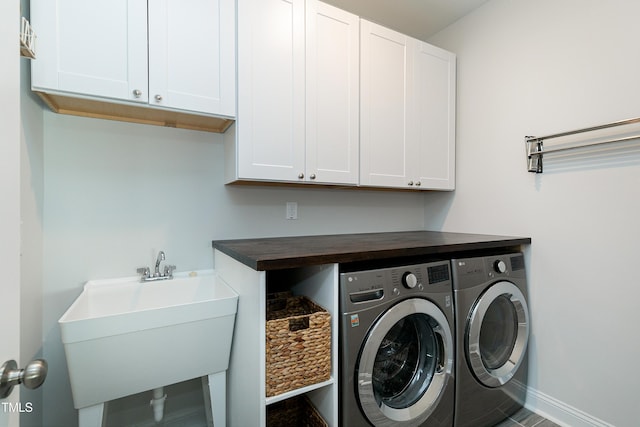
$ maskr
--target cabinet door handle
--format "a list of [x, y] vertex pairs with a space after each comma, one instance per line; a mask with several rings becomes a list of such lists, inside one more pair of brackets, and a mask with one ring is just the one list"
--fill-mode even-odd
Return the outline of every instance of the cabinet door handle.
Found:
[[158, 95], [155, 95], [155, 100], [158, 102], [162, 101], [163, 97], [159, 94], [156, 94]]
[[413, 181], [409, 181], [408, 184], [409, 186], [413, 186], [414, 185]]
[[142, 91], [138, 89], [134, 89], [136, 90], [133, 90], [133, 94], [135, 98], [140, 98], [142, 95]]
[[299, 179], [303, 179], [304, 178], [304, 174], [302, 173], [301, 172], [298, 176]]
[[310, 177], [311, 180], [315, 180], [316, 179], [316, 175], [315, 174], [311, 174]]
[[417, 186], [421, 186], [421, 182], [419, 181], [418, 181], [414, 184]]

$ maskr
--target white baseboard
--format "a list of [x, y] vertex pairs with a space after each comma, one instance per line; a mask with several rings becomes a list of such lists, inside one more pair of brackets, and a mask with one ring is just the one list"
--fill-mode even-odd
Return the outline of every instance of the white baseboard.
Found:
[[615, 426], [584, 412], [552, 397], [532, 388], [527, 387], [527, 397], [525, 407], [530, 410], [550, 420], [563, 427], [615, 427]]

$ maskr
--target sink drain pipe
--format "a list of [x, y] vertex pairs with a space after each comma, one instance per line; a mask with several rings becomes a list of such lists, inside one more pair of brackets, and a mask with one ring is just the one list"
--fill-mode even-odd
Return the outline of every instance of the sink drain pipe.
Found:
[[164, 392], [163, 386], [153, 390], [153, 398], [150, 402], [150, 404], [153, 408], [154, 418], [156, 422], [160, 422], [163, 418], [164, 412], [164, 406], [167, 396]]

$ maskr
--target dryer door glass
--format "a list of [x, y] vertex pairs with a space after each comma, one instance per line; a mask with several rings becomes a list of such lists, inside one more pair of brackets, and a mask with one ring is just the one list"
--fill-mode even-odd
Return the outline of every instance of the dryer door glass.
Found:
[[509, 297], [502, 295], [494, 299], [488, 308], [481, 325], [479, 338], [481, 358], [487, 369], [497, 369], [506, 363], [512, 355], [516, 341], [518, 330], [518, 321], [517, 312]]
[[358, 395], [364, 414], [368, 417], [372, 424], [377, 426], [396, 425], [400, 422], [408, 422], [416, 425], [425, 422], [436, 406], [452, 373], [453, 359], [453, 344], [450, 326], [445, 316], [436, 305], [427, 300], [415, 298], [403, 301], [386, 311], [371, 328], [362, 346], [356, 369]]
[[472, 309], [467, 325], [465, 339], [466, 354], [472, 371], [478, 380], [488, 387], [499, 387], [509, 381], [514, 375], [524, 358], [528, 341], [529, 327], [528, 307], [524, 296], [517, 286], [510, 282], [502, 281], [491, 286], [479, 297]]

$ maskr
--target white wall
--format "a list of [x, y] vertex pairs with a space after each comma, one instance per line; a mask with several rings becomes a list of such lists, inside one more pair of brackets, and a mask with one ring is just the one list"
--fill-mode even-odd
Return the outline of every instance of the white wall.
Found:
[[640, 377], [637, 311], [640, 289], [637, 278], [640, 205], [640, 156], [638, 147], [572, 160], [547, 160], [543, 176], [526, 172], [524, 135], [544, 135], [640, 116], [640, 25], [640, 2], [629, 0], [493, 0], [432, 38], [431, 42], [458, 54], [457, 192], [426, 195], [426, 229], [531, 236], [533, 245], [527, 251], [532, 328], [529, 406], [569, 426], [610, 425], [625, 427], [638, 426], [637, 396]]
[[[135, 275], [136, 267], [151, 265], [158, 250], [165, 250], [168, 263], [176, 264], [179, 271], [213, 268], [212, 239], [423, 229], [424, 225], [424, 203], [422, 194], [366, 191], [224, 186], [223, 138], [216, 134], [59, 115], [44, 111], [44, 198], [43, 304], [44, 354], [51, 366], [44, 394], [46, 426], [71, 426], [76, 423], [65, 360], [57, 320], [80, 293], [84, 282], [90, 279]], [[285, 220], [285, 205], [289, 200], [298, 202], [299, 220]]]

